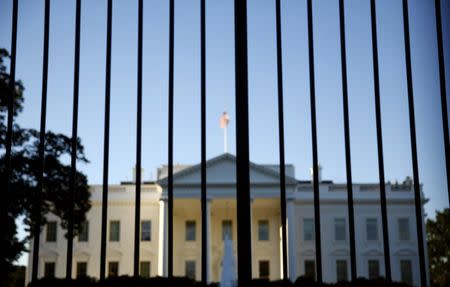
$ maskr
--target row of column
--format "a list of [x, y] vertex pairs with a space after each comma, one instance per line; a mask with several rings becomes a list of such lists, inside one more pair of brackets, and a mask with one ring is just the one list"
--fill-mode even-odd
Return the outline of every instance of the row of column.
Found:
[[[165, 277], [168, 277], [168, 246], [167, 242], [168, 230], [168, 207], [167, 198], [160, 198], [159, 224], [160, 230], [159, 234], [158, 265], [158, 275]], [[288, 260], [288, 270], [290, 279], [294, 281], [297, 277], [296, 254], [296, 241], [295, 220], [294, 199], [288, 197], [287, 202], [287, 228]], [[212, 267], [211, 262], [211, 197], [207, 201], [207, 260], [208, 260], [207, 264], [208, 268], [207, 273], [207, 281], [211, 282]], [[282, 254], [280, 251], [280, 270], [283, 270], [282, 261]], [[282, 239], [280, 235], [280, 249], [281, 251]], [[284, 273], [280, 272], [281, 276]], [[253, 198], [251, 202], [253, 205]]]

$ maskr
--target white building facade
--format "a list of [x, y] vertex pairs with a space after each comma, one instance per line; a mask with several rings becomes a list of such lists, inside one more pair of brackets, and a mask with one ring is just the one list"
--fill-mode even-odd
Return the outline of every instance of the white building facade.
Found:
[[[252, 273], [254, 278], [280, 279], [282, 275], [279, 173], [277, 165], [261, 165], [252, 163], [250, 169], [252, 205]], [[224, 154], [207, 161], [207, 176], [208, 280], [214, 282], [220, 281], [223, 240], [227, 236], [232, 238], [236, 257], [236, 163], [234, 155]], [[200, 186], [200, 165], [188, 166], [176, 166], [174, 177], [174, 276], [190, 276], [198, 281], [201, 277], [201, 227]], [[396, 185], [386, 184], [389, 235], [393, 281], [403, 281], [419, 287], [419, 265], [413, 189], [411, 182]], [[320, 185], [320, 207], [321, 221], [323, 278], [326, 283], [350, 279], [350, 258], [347, 197], [346, 185], [323, 180]], [[286, 175], [289, 278], [293, 280], [300, 276], [315, 276], [315, 247], [313, 189], [310, 181], [299, 181], [294, 178], [294, 166], [286, 165]], [[142, 184], [140, 263], [141, 276], [165, 276], [167, 272], [167, 196], [166, 167], [158, 168], [158, 181]], [[384, 262], [379, 188], [378, 184], [353, 184], [354, 196], [357, 267], [358, 277], [376, 278], [384, 275]], [[106, 268], [107, 275], [133, 275], [135, 187], [131, 182], [109, 186]], [[73, 276], [84, 276], [99, 277], [102, 192], [102, 186], [93, 185], [91, 189], [91, 208], [83, 225], [83, 231], [74, 241]], [[38, 277], [48, 276], [65, 277], [67, 240], [57, 218], [49, 214], [49, 222], [41, 231]], [[33, 250], [30, 251], [27, 273], [28, 281], [31, 276], [31, 262]]]

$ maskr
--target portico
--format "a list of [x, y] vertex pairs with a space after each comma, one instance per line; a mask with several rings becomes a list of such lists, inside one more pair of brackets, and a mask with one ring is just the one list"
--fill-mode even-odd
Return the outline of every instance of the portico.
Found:
[[[282, 243], [279, 192], [279, 179], [277, 170], [256, 165], [251, 167], [252, 221], [252, 273], [255, 278], [260, 278], [260, 265], [268, 269], [268, 278], [272, 280], [279, 279], [282, 273], [281, 247]], [[208, 281], [220, 281], [221, 265], [223, 255], [223, 239], [226, 234], [232, 239], [234, 253], [236, 258], [237, 242], [236, 200], [235, 157], [229, 154], [225, 154], [208, 161], [207, 176], [208, 193], [207, 208], [208, 240], [207, 244], [208, 260]], [[173, 268], [175, 276], [184, 276], [189, 265], [195, 264], [195, 278], [201, 278], [201, 227], [200, 182], [200, 167], [196, 165], [179, 171], [174, 176], [174, 253], [176, 257]], [[161, 200], [162, 205], [160, 219], [164, 224], [167, 216], [167, 182], [165, 178], [158, 182], [163, 188]], [[167, 274], [166, 264], [167, 248], [167, 229], [160, 238], [161, 251], [165, 250], [160, 263], [163, 277]], [[288, 192], [293, 192], [295, 187], [295, 179], [288, 178]], [[289, 208], [288, 201], [288, 214], [293, 215]], [[288, 244], [292, 249], [295, 244]], [[291, 232], [293, 238], [296, 232]], [[289, 268], [295, 271], [295, 266]], [[292, 238], [287, 242], [294, 242]], [[288, 262], [295, 263], [295, 259]], [[190, 235], [192, 231], [196, 235]]]

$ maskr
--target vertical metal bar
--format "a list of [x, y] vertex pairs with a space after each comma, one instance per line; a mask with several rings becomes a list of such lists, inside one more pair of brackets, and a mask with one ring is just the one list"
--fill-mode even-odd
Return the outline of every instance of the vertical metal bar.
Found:
[[140, 223], [141, 201], [141, 166], [142, 134], [142, 71], [143, 49], [143, 0], [138, 0], [138, 49], [137, 72], [137, 114], [136, 159], [135, 194], [135, 226], [134, 249], [134, 276], [139, 276], [140, 240]]
[[313, 166], [313, 181], [314, 203], [315, 225], [315, 242], [316, 258], [317, 280], [318, 284], [323, 282], [322, 273], [322, 260], [320, 216], [319, 181], [317, 138], [316, 110], [315, 97], [315, 82], [314, 59], [313, 21], [312, 0], [307, 0], [308, 27], [309, 59], [310, 87], [310, 95], [311, 117], [312, 146]]
[[247, 0], [234, 0], [235, 47], [235, 96], [236, 118], [236, 171], [237, 189], [236, 193], [237, 203], [237, 224], [238, 238], [237, 242], [238, 262], [238, 286], [250, 286], [252, 265], [251, 240], [251, 216], [250, 193], [250, 173], [249, 169], [250, 165], [249, 154], [249, 130], [248, 107], [248, 61], [247, 38]]
[[109, 158], [109, 145], [110, 123], [110, 102], [111, 80], [111, 53], [112, 31], [112, 10], [113, 0], [108, 0], [107, 15], [107, 35], [106, 58], [105, 90], [105, 109], [104, 132], [104, 150], [103, 173], [103, 182], [102, 205], [101, 241], [100, 264], [100, 280], [105, 280], [106, 270], [106, 249], [107, 227], [108, 190], [108, 180]]
[[420, 276], [421, 286], [427, 286], [427, 279], [424, 246], [423, 220], [422, 211], [422, 203], [420, 185], [418, 166], [418, 164], [416, 134], [415, 120], [414, 101], [412, 75], [411, 55], [410, 42], [409, 21], [408, 8], [408, 4], [407, 0], [403, 0], [403, 16], [404, 32], [405, 54], [407, 85], [409, 113], [410, 136], [412, 157], [413, 177], [413, 182], [415, 202], [416, 224], [419, 256]]
[[[3, 200], [1, 200], [1, 221], [2, 226], [6, 226], [9, 219], [8, 212], [11, 203], [10, 198], [12, 191], [11, 181], [12, 165], [11, 161], [12, 155], [13, 131], [14, 109], [14, 104], [16, 88], [16, 62], [17, 40], [17, 19], [19, 0], [13, 0], [13, 5], [11, 31], [11, 60], [9, 68], [9, 81], [8, 85], [9, 91], [8, 96], [8, 112], [6, 136], [6, 142], [5, 165], [4, 170], [1, 171], [6, 173], [0, 175], [6, 182], [2, 182], [2, 186], [6, 187], [6, 191], [3, 195]], [[4, 268], [0, 268], [0, 277], [5, 279], [8, 274]], [[1, 259], [6, 258], [5, 248], [1, 248], [2, 250], [0, 253]], [[4, 228], [0, 228], [0, 235], [2, 239], [6, 237]]]
[[4, 186], [7, 186], [7, 196], [11, 191], [11, 183], [10, 181], [12, 165], [11, 167], [12, 148], [13, 126], [14, 109], [15, 87], [16, 62], [17, 32], [18, 5], [18, 0], [13, 0], [12, 30], [11, 49], [10, 74], [9, 83], [9, 91], [10, 93], [8, 101], [8, 114], [7, 123], [6, 146], [5, 162], [6, 164], [6, 175], [5, 180], [7, 181]]
[[[284, 135], [284, 117], [283, 94], [283, 84], [282, 51], [282, 43], [281, 20], [281, 0], [276, 0], [276, 30], [277, 52], [277, 76], [278, 98], [278, 112], [279, 134], [279, 146], [280, 178], [280, 193], [281, 215], [282, 237], [282, 252], [283, 274], [283, 279], [288, 279], [288, 262], [287, 258], [288, 254], [287, 249], [287, 240], [286, 217], [286, 191], [285, 168], [285, 158]], [[291, 269], [290, 272], [294, 272]]]
[[[10, 198], [12, 191], [11, 181], [12, 165], [12, 146], [14, 109], [15, 89], [16, 57], [17, 35], [18, 2], [18, 0], [13, 0], [12, 22], [11, 45], [10, 77], [9, 82], [8, 108], [6, 142], [5, 145], [6, 146], [4, 183], [3, 181], [1, 185], [6, 187], [6, 191], [3, 195], [3, 200], [1, 200], [1, 214], [2, 226], [6, 226], [8, 220], [8, 213], [10, 202], [9, 198]], [[7, 276], [7, 271], [0, 267], [0, 274], [3, 279]], [[5, 238], [5, 232], [3, 228], [1, 228], [1, 234], [2, 238]], [[5, 252], [3, 247], [1, 255], [5, 259]]]
[[343, 109], [344, 123], [345, 150], [346, 164], [347, 190], [348, 211], [349, 219], [349, 230], [351, 273], [352, 284], [356, 283], [357, 275], [356, 257], [355, 238], [355, 225], [354, 214], [353, 191], [352, 171], [351, 162], [351, 151], [350, 132], [349, 117], [348, 94], [347, 68], [346, 51], [345, 17], [344, 0], [340, 0], [339, 3], [340, 35], [341, 49], [341, 60], [342, 82]]
[[205, 0], [200, 0], [200, 30], [201, 60], [201, 136], [201, 190], [202, 232], [201, 270], [201, 280], [203, 286], [207, 286], [207, 272], [208, 268], [207, 266], [208, 244], [207, 239], [208, 241], [207, 233], [210, 232], [207, 228], [207, 201], [206, 178], [206, 42], [206, 17]]
[[381, 213], [382, 217], [383, 240], [385, 269], [385, 276], [387, 284], [390, 285], [392, 280], [391, 273], [390, 255], [388, 226], [387, 215], [386, 190], [384, 167], [383, 145], [382, 132], [380, 100], [379, 75], [378, 50], [377, 38], [376, 11], [375, 0], [371, 0], [371, 21], [372, 39], [373, 61], [374, 83], [375, 108], [376, 118], [377, 137], [378, 157], [379, 176], [380, 188]]
[[81, 0], [77, 0], [76, 5], [76, 21], [75, 44], [75, 52], [74, 75], [73, 100], [73, 111], [72, 128], [71, 151], [71, 161], [70, 184], [70, 190], [71, 196], [70, 200], [68, 229], [66, 265], [66, 279], [71, 279], [72, 271], [73, 244], [74, 228], [74, 205], [76, 190], [76, 171], [77, 151], [78, 113], [79, 91], [79, 73], [80, 51], [80, 34], [81, 4]]
[[440, 84], [441, 100], [442, 118], [443, 126], [444, 144], [446, 165], [447, 179], [447, 187], [448, 193], [449, 205], [450, 207], [450, 151], [449, 132], [448, 117], [447, 102], [446, 87], [445, 66], [444, 57], [443, 38], [442, 23], [441, 4], [441, 0], [435, 0], [435, 10], [437, 38], [438, 50], [439, 72]]
[[169, 15], [169, 59], [168, 104], [168, 226], [168, 277], [173, 278], [173, 114], [174, 116], [173, 107], [174, 73], [174, 0], [170, 0]]
[[32, 281], [36, 280], [38, 275], [39, 249], [40, 240], [41, 206], [41, 194], [43, 190], [44, 173], [45, 151], [46, 118], [47, 106], [47, 93], [48, 71], [49, 38], [50, 14], [50, 0], [45, 0], [44, 31], [43, 56], [42, 88], [41, 105], [40, 135], [39, 148], [39, 154], [40, 168], [38, 176], [38, 186], [35, 194], [33, 210], [34, 219], [33, 236], [33, 248], [32, 271]]
[[[14, 103], [16, 88], [16, 65], [17, 43], [17, 17], [19, 6], [19, 0], [13, 0], [12, 24], [11, 39], [11, 60], [9, 68], [9, 91], [10, 93], [8, 99], [8, 117], [7, 121], [6, 142], [6, 152], [5, 156], [6, 174], [5, 179], [6, 181], [4, 186], [7, 186], [7, 199], [11, 191], [11, 169], [12, 171], [11, 162], [13, 129], [14, 109]], [[6, 220], [7, 212], [7, 208], [4, 208], [5, 215], [3, 217], [4, 220]]]

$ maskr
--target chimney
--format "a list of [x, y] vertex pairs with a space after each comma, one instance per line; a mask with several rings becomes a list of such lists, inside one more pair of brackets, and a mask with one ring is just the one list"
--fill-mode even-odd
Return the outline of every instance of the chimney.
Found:
[[[136, 167], [133, 167], [132, 172], [132, 182], [134, 182], [135, 184], [136, 180], [137, 172]], [[144, 180], [143, 178], [144, 176], [144, 170], [145, 169], [141, 168], [141, 184]]]

